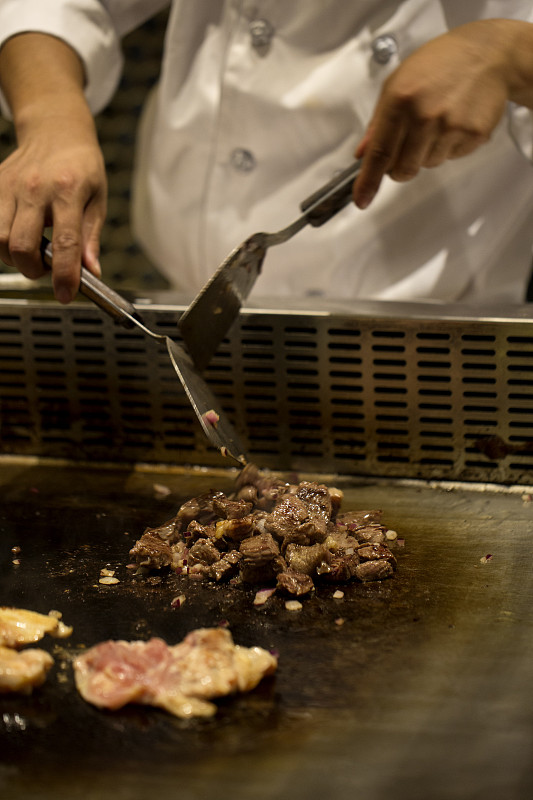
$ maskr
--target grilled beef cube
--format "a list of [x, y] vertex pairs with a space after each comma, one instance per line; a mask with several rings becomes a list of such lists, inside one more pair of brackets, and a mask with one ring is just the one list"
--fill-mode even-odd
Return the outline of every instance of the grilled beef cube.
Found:
[[191, 521], [195, 520], [202, 524], [209, 523], [216, 516], [213, 507], [213, 502], [218, 498], [225, 496], [223, 492], [214, 492], [212, 491], [186, 501], [180, 508], [176, 518], [180, 526], [180, 530], [185, 530]]
[[252, 503], [252, 505], [255, 505], [257, 501], [257, 490], [255, 486], [249, 485], [245, 485], [239, 489], [236, 495], [236, 500], [241, 500]]
[[242, 580], [249, 583], [254, 583], [273, 580], [278, 572], [285, 568], [285, 561], [281, 558], [278, 544], [268, 532], [242, 540], [240, 547], [240, 553], [242, 557], [240, 565], [240, 572]]
[[170, 544], [172, 544], [179, 539], [180, 531], [180, 522], [176, 516], [159, 526], [152, 528], [146, 528], [145, 533], [151, 532], [158, 535], [163, 540]]
[[245, 563], [260, 566], [268, 563], [280, 554], [279, 546], [274, 539], [269, 533], [259, 535], [248, 538], [242, 541], [240, 547], [240, 552]]
[[318, 568], [319, 577], [329, 583], [343, 583], [351, 580], [354, 576], [359, 565], [359, 559], [357, 551], [348, 554], [338, 551], [332, 555], [328, 564]]
[[301, 544], [309, 543], [307, 531], [299, 531], [300, 527], [309, 520], [309, 512], [307, 506], [301, 499], [291, 495], [287, 495], [278, 503], [270, 514], [265, 519], [264, 525], [266, 530], [273, 534], [275, 538], [281, 541], [288, 537], [290, 541], [294, 541]]
[[214, 526], [208, 525], [204, 525], [195, 520], [192, 520], [187, 527], [187, 529], [182, 533], [183, 539], [187, 542], [189, 546], [194, 542], [200, 539], [212, 539], [215, 530]]
[[355, 536], [360, 543], [367, 543], [376, 544], [383, 543], [386, 539], [385, 533], [387, 528], [377, 523], [373, 523], [368, 526], [360, 528], [353, 532]]
[[244, 487], [251, 486], [256, 490], [256, 497], [255, 504], [259, 509], [266, 510], [271, 510], [279, 499], [288, 491], [288, 484], [279, 479], [262, 472], [254, 464], [247, 464], [243, 469], [237, 478], [236, 485], [237, 496], [241, 498]]
[[187, 564], [189, 568], [196, 566], [196, 565], [209, 566], [219, 560], [221, 556], [220, 551], [216, 548], [212, 542], [207, 539], [198, 539], [193, 546], [189, 549], [187, 559]]
[[355, 537], [345, 532], [341, 529], [338, 528], [329, 534], [323, 543], [331, 552], [335, 553], [338, 551], [349, 554], [359, 548], [359, 543]]
[[328, 564], [331, 559], [331, 554], [327, 548], [322, 544], [317, 544], [309, 546], [303, 546], [295, 544], [289, 544], [286, 549], [284, 556], [290, 571], [301, 573], [311, 576], [316, 573], [317, 568], [324, 564]]
[[377, 544], [366, 544], [359, 547], [357, 552], [361, 562], [364, 562], [383, 559], [389, 562], [394, 570], [396, 567], [396, 558], [388, 547], [379, 543]]
[[360, 563], [355, 570], [355, 576], [361, 581], [365, 582], [381, 580], [385, 579], [393, 575], [393, 567], [390, 562], [384, 559], [380, 559], [378, 560], [373, 560]]
[[313, 590], [314, 586], [313, 582], [309, 575], [289, 569], [289, 570], [282, 572], [277, 575], [277, 588], [285, 593], [295, 596], [301, 596], [307, 594]]
[[332, 505], [331, 496], [328, 489], [325, 485], [312, 482], [301, 482], [296, 493], [296, 497], [303, 501], [307, 507], [309, 518], [318, 517], [326, 521], [330, 521], [332, 514]]
[[216, 524], [214, 530], [214, 538], [218, 540], [223, 537], [234, 542], [238, 542], [252, 536], [256, 522], [254, 516], [250, 515], [244, 517], [219, 520]]
[[253, 507], [252, 503], [241, 500], [231, 500], [225, 496], [217, 497], [213, 500], [213, 509], [218, 516], [224, 519], [240, 519], [250, 513]]
[[382, 516], [382, 510], [364, 510], [360, 511], [350, 511], [337, 516], [337, 525], [347, 527], [351, 532], [367, 526], [371, 523], [380, 523]]
[[233, 550], [223, 555], [218, 561], [217, 561], [209, 566], [207, 574], [210, 578], [218, 582], [229, 579], [237, 575], [239, 563], [242, 557], [238, 551]]
[[157, 569], [170, 565], [172, 560], [172, 553], [170, 545], [161, 539], [158, 534], [148, 529], [130, 551], [130, 556], [133, 561], [141, 566]]
[[242, 582], [250, 584], [269, 584], [273, 582], [278, 574], [286, 569], [286, 563], [282, 556], [278, 555], [268, 563], [256, 565], [252, 562], [245, 563], [243, 559], [239, 565], [239, 572]]

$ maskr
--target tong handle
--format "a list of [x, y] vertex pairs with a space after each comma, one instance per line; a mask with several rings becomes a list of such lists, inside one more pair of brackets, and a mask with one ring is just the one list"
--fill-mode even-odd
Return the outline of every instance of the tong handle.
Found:
[[336, 176], [301, 203], [300, 208], [305, 215], [309, 223], [314, 227], [318, 227], [325, 223], [350, 202], [352, 195], [352, 189], [353, 183], [361, 169], [361, 160], [357, 160], [351, 165]]
[[[127, 328], [132, 328], [135, 324], [130, 317], [142, 322], [140, 315], [131, 303], [92, 274], [89, 270], [82, 266], [79, 290], [82, 294], [96, 304], [117, 322]], [[43, 262], [47, 267], [52, 268], [52, 243], [43, 235], [41, 242], [41, 254]]]

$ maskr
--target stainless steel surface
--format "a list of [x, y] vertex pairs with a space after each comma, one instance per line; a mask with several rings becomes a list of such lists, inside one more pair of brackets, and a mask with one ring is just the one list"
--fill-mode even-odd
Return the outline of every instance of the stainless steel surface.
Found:
[[349, 203], [353, 183], [360, 170], [361, 162], [357, 161], [301, 203], [302, 216], [280, 231], [273, 233], [256, 232], [231, 252], [182, 315], [179, 322], [180, 332], [197, 368], [204, 371], [224, 337], [235, 321], [244, 302], [250, 293], [260, 272], [268, 249], [273, 246], [285, 243], [308, 224], [318, 228]]
[[[246, 455], [238, 436], [210, 389], [195, 367], [188, 353], [167, 335], [156, 333], [147, 327], [134, 305], [113, 290], [82, 266], [80, 278], [80, 291], [119, 324], [127, 328], [136, 327], [156, 341], [165, 344], [168, 353], [177, 375], [205, 434], [210, 442], [224, 457], [229, 456], [239, 463], [246, 463]], [[52, 269], [52, 244], [43, 236], [41, 249], [43, 262]]]
[[[259, 609], [252, 607], [253, 591], [196, 585], [186, 590], [187, 602], [178, 612], [170, 607], [178, 578], [170, 575], [157, 585], [134, 577], [125, 568], [129, 546], [145, 525], [164, 520], [180, 500], [210, 488], [230, 488], [234, 474], [223, 471], [89, 469], [80, 464], [53, 465], [0, 461], [2, 602], [60, 609], [75, 631], [71, 640], [44, 643], [58, 661], [46, 685], [31, 698], [3, 698], [0, 719], [0, 793], [14, 800], [144, 800], [149, 795], [186, 800], [281, 800], [352, 800], [360, 797], [366, 800], [527, 800], [533, 793], [533, 574], [529, 560], [533, 515], [530, 488], [358, 479], [324, 475], [318, 477], [345, 490], [344, 508], [382, 508], [386, 519], [405, 540], [395, 577], [386, 582], [346, 587], [344, 600], [335, 602], [330, 589], [317, 592], [297, 614], [285, 611], [281, 597]], [[195, 626], [216, 624], [225, 617], [239, 642], [277, 648], [280, 668], [274, 680], [250, 695], [223, 702], [215, 719], [184, 724], [159, 711], [139, 707], [108, 714], [86, 705], [74, 691], [70, 662], [72, 654], [104, 637], [144, 638], [154, 633], [175, 642]], [[97, 586], [101, 567], [117, 566], [120, 583], [113, 587]], [[167, 485], [171, 494], [156, 500], [155, 483]], [[12, 565], [12, 545], [21, 546], [20, 566]]]
[[[270, 305], [245, 309], [204, 375], [252, 459], [265, 467], [348, 474], [532, 484], [533, 476], [533, 376], [533, 326], [530, 306], [480, 310], [426, 304], [364, 303], [320, 303], [315, 299], [281, 308]], [[224, 460], [207, 443], [165, 351], [139, 330], [123, 331], [89, 304], [77, 303], [65, 308], [54, 302], [0, 298], [0, 452], [105, 461], [222, 465]], [[165, 303], [162, 296], [157, 303], [136, 303], [151, 330], [174, 337], [177, 318], [186, 304]], [[500, 447], [489, 447], [496, 436]]]

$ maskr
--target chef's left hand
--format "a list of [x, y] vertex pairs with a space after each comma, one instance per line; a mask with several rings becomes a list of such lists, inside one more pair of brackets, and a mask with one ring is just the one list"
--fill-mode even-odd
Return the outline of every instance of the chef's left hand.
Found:
[[368, 129], [355, 154], [357, 158], [363, 157], [363, 166], [353, 190], [354, 202], [361, 208], [367, 208], [377, 192], [385, 174], [397, 181], [407, 181], [415, 177], [421, 168], [436, 167], [448, 159], [455, 159], [467, 155], [486, 142], [502, 117], [508, 99], [533, 107], [533, 23], [496, 19], [468, 23], [432, 40], [410, 55], [385, 82]]

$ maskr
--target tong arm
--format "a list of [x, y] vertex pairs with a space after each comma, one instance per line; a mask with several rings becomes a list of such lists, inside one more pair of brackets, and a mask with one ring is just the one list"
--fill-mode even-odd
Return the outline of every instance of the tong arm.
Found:
[[[137, 321], [142, 323], [142, 318], [131, 303], [92, 274], [89, 270], [82, 266], [79, 290], [82, 294], [92, 301], [124, 327], [133, 328]], [[41, 242], [41, 254], [43, 262], [47, 267], [52, 268], [52, 243], [43, 235]]]
[[362, 168], [360, 159], [341, 172], [301, 203], [300, 208], [309, 222], [314, 228], [322, 225], [348, 204], [351, 200], [353, 183]]

